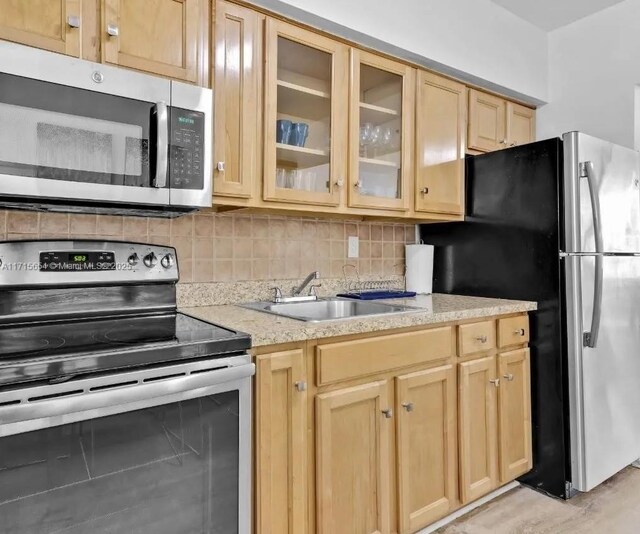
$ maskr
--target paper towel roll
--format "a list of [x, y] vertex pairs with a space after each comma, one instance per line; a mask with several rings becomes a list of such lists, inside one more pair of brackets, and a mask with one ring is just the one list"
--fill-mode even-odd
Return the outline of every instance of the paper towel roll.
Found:
[[417, 244], [406, 245], [406, 290], [415, 292], [419, 294], [432, 294], [434, 247], [431, 245]]

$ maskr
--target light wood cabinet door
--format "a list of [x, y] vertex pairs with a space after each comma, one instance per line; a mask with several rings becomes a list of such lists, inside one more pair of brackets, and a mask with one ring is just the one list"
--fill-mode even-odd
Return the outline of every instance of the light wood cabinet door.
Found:
[[461, 500], [463, 504], [479, 498], [497, 487], [498, 483], [497, 469], [498, 457], [497, 442], [498, 438], [497, 415], [497, 391], [499, 384], [496, 374], [496, 356], [491, 356], [458, 364], [459, 416], [459, 460]]
[[301, 204], [336, 206], [342, 203], [346, 184], [347, 161], [348, 93], [348, 48], [339, 42], [284, 22], [267, 18], [265, 33], [264, 162], [264, 200]]
[[81, 46], [81, 0], [0, 0], [0, 39], [12, 41], [55, 52], [79, 57]]
[[456, 396], [456, 376], [453, 364], [396, 377], [397, 444], [397, 462], [400, 533], [415, 532], [449, 513], [456, 504], [457, 469], [456, 426], [457, 421]]
[[317, 524], [319, 534], [385, 534], [390, 532], [390, 434], [393, 423], [388, 383], [383, 380], [362, 385], [321, 394], [316, 397], [316, 466], [317, 488]]
[[350, 52], [351, 60], [349, 120], [349, 144], [350, 148], [349, 165], [348, 202], [351, 207], [404, 211], [409, 209], [409, 189], [412, 185], [415, 99], [415, 69], [408, 66], [352, 47]]
[[418, 71], [418, 80], [416, 124], [416, 161], [415, 210], [419, 212], [433, 212], [459, 214], [464, 214], [464, 190], [465, 170], [464, 163], [466, 140], [466, 89], [464, 85], [424, 71]]
[[500, 383], [499, 394], [499, 439], [500, 479], [501, 483], [506, 483], [515, 479], [532, 469], [531, 413], [530, 374], [530, 352], [528, 348], [503, 353], [498, 356], [498, 362]]
[[302, 349], [256, 356], [256, 509], [256, 531], [261, 534], [295, 534], [307, 532], [307, 401], [305, 368]]
[[104, 62], [184, 81], [208, 85], [208, 23], [209, 15], [208, 2], [204, 0], [102, 0], [102, 58]]
[[508, 146], [516, 146], [529, 143], [535, 141], [535, 110], [512, 102], [507, 102], [506, 117], [507, 122], [506, 131]]
[[214, 194], [227, 197], [251, 198], [253, 190], [253, 182], [260, 174], [259, 170], [260, 132], [262, 122], [260, 118], [259, 88], [262, 60], [262, 16], [255, 11], [224, 1], [217, 1], [215, 12], [214, 92], [215, 106], [214, 178], [213, 185]]
[[474, 89], [469, 89], [468, 145], [470, 149], [489, 152], [507, 147], [506, 128], [506, 100]]

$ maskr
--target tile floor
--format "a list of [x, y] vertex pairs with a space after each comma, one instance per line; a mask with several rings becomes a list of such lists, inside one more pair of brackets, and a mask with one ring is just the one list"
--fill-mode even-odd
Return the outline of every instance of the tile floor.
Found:
[[640, 532], [640, 469], [628, 468], [587, 494], [581, 494], [566, 502], [552, 499], [525, 487], [519, 487], [488, 503], [448, 525], [438, 530], [439, 534], [628, 534]]

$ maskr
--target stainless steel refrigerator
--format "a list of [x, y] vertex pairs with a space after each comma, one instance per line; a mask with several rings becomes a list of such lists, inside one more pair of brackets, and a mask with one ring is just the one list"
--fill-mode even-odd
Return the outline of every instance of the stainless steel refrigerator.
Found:
[[422, 241], [436, 246], [434, 262], [434, 291], [538, 301], [539, 309], [531, 317], [532, 409], [534, 468], [520, 480], [536, 489], [567, 499], [577, 491], [589, 491], [640, 457], [640, 153], [578, 132], [570, 132], [561, 139], [552, 139], [467, 159], [466, 222], [420, 226]]

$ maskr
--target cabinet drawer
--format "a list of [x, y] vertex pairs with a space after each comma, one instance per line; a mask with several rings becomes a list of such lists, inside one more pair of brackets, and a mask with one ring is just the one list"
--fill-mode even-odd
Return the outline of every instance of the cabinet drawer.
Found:
[[388, 335], [378, 337], [321, 345], [317, 347], [317, 385], [323, 385], [409, 366], [450, 357], [455, 353], [453, 328], [448, 326], [428, 330]]
[[519, 316], [499, 319], [498, 324], [498, 346], [501, 348], [513, 345], [528, 343], [529, 341], [529, 319], [528, 315]]
[[495, 322], [491, 320], [476, 323], [461, 325], [458, 330], [459, 356], [464, 356], [493, 349], [496, 347], [496, 343]]

